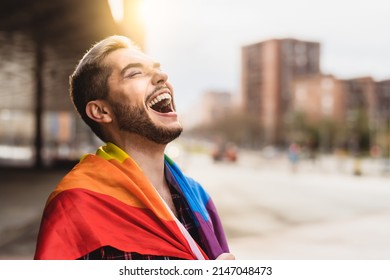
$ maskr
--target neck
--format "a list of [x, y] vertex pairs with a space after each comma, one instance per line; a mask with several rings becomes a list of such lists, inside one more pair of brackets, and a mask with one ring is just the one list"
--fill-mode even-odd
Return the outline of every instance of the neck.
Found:
[[158, 192], [160, 192], [167, 187], [164, 174], [164, 153], [166, 145], [160, 144], [155, 143], [137, 135], [132, 134], [131, 137], [121, 138], [123, 139], [118, 141], [112, 142], [115, 144], [131, 156], [134, 161], [139, 165], [143, 172]]
[[129, 137], [118, 138], [118, 140], [111, 141], [127, 153], [140, 167], [145, 175], [156, 190], [167, 204], [170, 209], [172, 210], [173, 214], [177, 216], [177, 214], [171, 195], [168, 183], [165, 178], [164, 169], [165, 168], [164, 161], [164, 153], [166, 145], [156, 143], [134, 134], [130, 134]]

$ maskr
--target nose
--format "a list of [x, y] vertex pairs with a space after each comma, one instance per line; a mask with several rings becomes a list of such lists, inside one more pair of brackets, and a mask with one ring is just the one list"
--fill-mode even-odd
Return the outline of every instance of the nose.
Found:
[[164, 72], [158, 69], [156, 69], [153, 74], [152, 81], [152, 83], [156, 85], [159, 84], [165, 84], [168, 79], [168, 75]]

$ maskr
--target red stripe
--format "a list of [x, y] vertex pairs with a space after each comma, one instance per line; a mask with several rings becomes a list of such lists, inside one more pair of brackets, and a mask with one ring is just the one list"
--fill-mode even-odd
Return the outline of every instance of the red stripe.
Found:
[[187, 242], [174, 222], [160, 219], [148, 209], [130, 206], [110, 196], [83, 189], [73, 189], [60, 192], [47, 206], [42, 221], [35, 258], [36, 259], [76, 259], [102, 246], [111, 246], [123, 251], [150, 255], [169, 256], [187, 259], [195, 259]]
[[95, 155], [89, 155], [75, 166], [71, 172], [66, 175], [54, 191], [49, 197], [48, 203], [63, 191], [75, 188], [83, 188], [95, 192], [109, 195], [131, 206], [147, 208], [151, 209], [161, 218], [167, 220], [172, 220], [171, 216], [163, 204], [154, 188], [144, 174], [130, 158], [122, 163], [115, 160], [108, 161]]

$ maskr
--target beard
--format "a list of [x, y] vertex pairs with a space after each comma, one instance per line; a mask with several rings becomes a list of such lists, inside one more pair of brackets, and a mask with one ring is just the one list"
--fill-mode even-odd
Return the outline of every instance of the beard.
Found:
[[144, 108], [139, 107], [131, 105], [125, 105], [114, 101], [110, 101], [111, 106], [114, 114], [117, 120], [120, 130], [136, 134], [144, 137], [158, 144], [167, 144], [175, 139], [180, 135], [182, 131], [182, 127], [168, 128], [156, 125], [149, 116], [146, 112]]

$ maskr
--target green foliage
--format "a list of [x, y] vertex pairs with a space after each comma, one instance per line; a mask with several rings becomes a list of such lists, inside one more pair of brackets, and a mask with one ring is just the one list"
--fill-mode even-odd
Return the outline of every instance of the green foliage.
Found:
[[325, 152], [329, 152], [336, 148], [343, 148], [351, 150], [355, 152], [367, 151], [370, 146], [370, 134], [368, 118], [366, 112], [358, 110], [360, 111], [353, 112], [352, 117], [345, 123], [338, 123], [328, 118], [324, 118], [317, 120], [311, 120], [302, 112], [293, 112], [286, 123], [286, 128], [288, 131], [288, 142], [296, 142], [304, 146], [309, 146], [316, 149], [320, 149]]

